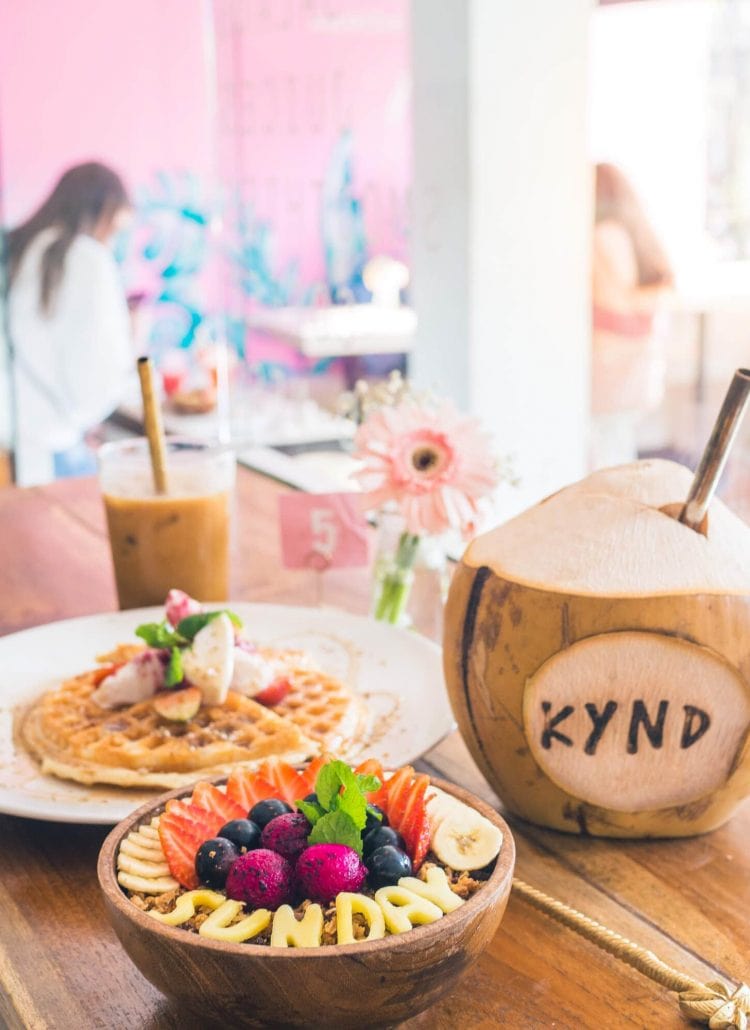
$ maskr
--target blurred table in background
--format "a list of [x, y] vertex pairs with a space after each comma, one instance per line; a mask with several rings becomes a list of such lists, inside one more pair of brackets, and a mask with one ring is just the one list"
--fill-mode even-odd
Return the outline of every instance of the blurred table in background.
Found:
[[[272, 387], [235, 385], [231, 390], [228, 423], [223, 425], [216, 409], [204, 414], [183, 414], [173, 411], [167, 403], [162, 412], [167, 433], [202, 440], [230, 440], [235, 444], [239, 464], [262, 473], [290, 486], [311, 492], [355, 491], [358, 487], [350, 477], [355, 465], [347, 451], [356, 430], [355, 422], [329, 412], [309, 397], [286, 396], [278, 389]], [[123, 404], [105, 425], [106, 438], [143, 433], [142, 408], [139, 399], [135, 398]]]
[[417, 323], [416, 312], [404, 305], [393, 307], [363, 303], [317, 307], [262, 308], [248, 317], [247, 324], [249, 328], [289, 342], [306, 357], [315, 358], [410, 353], [413, 347]]

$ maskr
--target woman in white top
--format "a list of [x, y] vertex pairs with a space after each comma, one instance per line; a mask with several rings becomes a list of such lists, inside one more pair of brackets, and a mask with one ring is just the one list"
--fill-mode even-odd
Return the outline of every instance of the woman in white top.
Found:
[[27, 221], [7, 234], [8, 283], [8, 321], [14, 401], [14, 444], [16, 480], [21, 486], [45, 482], [57, 477], [94, 471], [93, 454], [85, 445], [85, 433], [113, 412], [121, 398], [134, 363], [128, 309], [114, 257], [107, 245], [131, 207], [124, 185], [115, 171], [94, 162], [73, 167], [64, 173], [49, 197]]

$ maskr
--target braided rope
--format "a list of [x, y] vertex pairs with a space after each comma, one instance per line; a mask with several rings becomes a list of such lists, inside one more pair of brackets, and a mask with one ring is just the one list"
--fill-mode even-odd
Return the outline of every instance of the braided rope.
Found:
[[698, 1020], [713, 1030], [748, 1030], [750, 1013], [750, 988], [743, 983], [734, 990], [720, 982], [703, 983], [674, 969], [649, 950], [642, 947], [573, 908], [514, 877], [513, 885], [515, 892], [534, 907], [571, 929], [609, 953], [678, 995], [681, 1012], [689, 1019]]

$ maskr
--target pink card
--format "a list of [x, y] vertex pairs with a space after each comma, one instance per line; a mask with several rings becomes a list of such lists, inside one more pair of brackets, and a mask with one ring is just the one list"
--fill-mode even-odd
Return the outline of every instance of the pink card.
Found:
[[283, 566], [287, 568], [309, 568], [321, 571], [329, 568], [358, 567], [369, 565], [371, 532], [362, 511], [359, 494], [349, 493], [313, 494], [297, 492], [280, 495], [279, 510]]

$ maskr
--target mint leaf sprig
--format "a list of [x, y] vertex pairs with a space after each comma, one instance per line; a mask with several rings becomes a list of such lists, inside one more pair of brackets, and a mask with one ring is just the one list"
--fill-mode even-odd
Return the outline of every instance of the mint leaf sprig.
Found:
[[315, 787], [318, 803], [301, 800], [295, 803], [311, 824], [312, 830], [308, 837], [308, 844], [327, 843], [340, 843], [352, 848], [362, 857], [362, 832], [366, 823], [368, 811], [382, 818], [368, 803], [366, 795], [379, 789], [382, 782], [375, 776], [357, 774], [345, 763], [339, 760], [333, 760], [321, 768], [316, 779]]
[[198, 632], [219, 615], [226, 614], [235, 626], [240, 630], [243, 626], [241, 619], [233, 612], [227, 609], [194, 614], [186, 617], [179, 622], [175, 629], [165, 620], [158, 623], [150, 623], [142, 624], [135, 629], [135, 634], [145, 641], [149, 646], [160, 648], [185, 647], [191, 644]]
[[171, 649], [169, 660], [165, 672], [165, 687], [172, 687], [177, 686], [183, 682], [184, 678], [184, 673], [182, 659], [182, 653], [179, 647], [175, 646]]
[[243, 624], [239, 617], [227, 608], [216, 611], [194, 614], [182, 619], [174, 629], [167, 621], [142, 624], [136, 628], [135, 634], [152, 647], [171, 651], [165, 673], [165, 686], [169, 688], [182, 684], [184, 677], [182, 659], [182, 651], [191, 645], [198, 632], [222, 613], [226, 614], [237, 628], [241, 629]]
[[226, 614], [237, 629], [242, 629], [243, 625], [242, 621], [233, 611], [226, 609], [222, 609], [214, 611], [198, 613], [187, 616], [178, 623], [177, 629], [177, 633], [184, 637], [189, 641], [192, 641], [198, 632], [214, 619], [222, 614]]
[[162, 649], [186, 646], [190, 641], [169, 625], [166, 620], [160, 623], [146, 623], [137, 627], [135, 634], [146, 642], [149, 646]]

